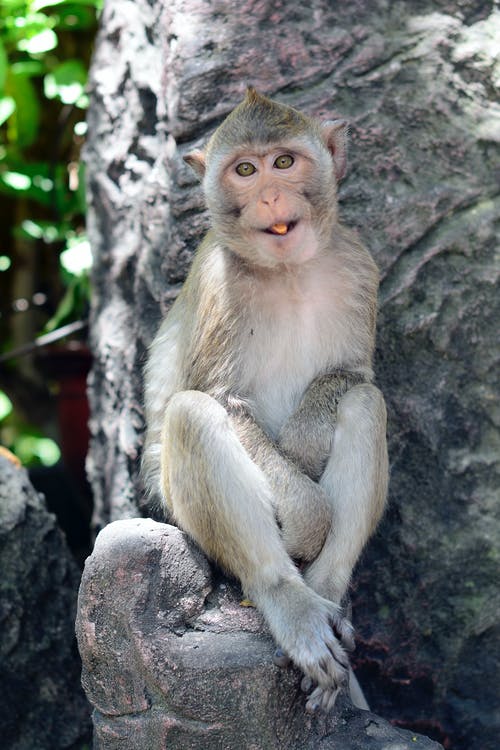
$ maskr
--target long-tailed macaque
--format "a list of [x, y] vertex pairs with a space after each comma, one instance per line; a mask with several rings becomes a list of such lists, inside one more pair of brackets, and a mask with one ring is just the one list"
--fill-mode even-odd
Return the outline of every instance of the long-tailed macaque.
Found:
[[262, 613], [279, 647], [302, 671], [314, 688], [305, 707], [330, 709], [350, 670], [346, 651], [353, 649], [353, 630], [341, 607], [354, 565], [384, 509], [387, 485], [386, 416], [383, 396], [371, 382], [378, 280], [377, 267], [354, 233], [338, 222], [337, 185], [346, 168], [346, 121], [339, 120], [320, 123], [290, 107], [273, 102], [250, 88], [243, 102], [219, 125], [204, 151], [192, 152], [184, 158], [202, 180], [212, 226], [198, 250], [185, 284], [153, 342], [146, 371], [145, 401], [148, 427], [143, 461], [146, 483], [173, 520], [195, 539], [208, 556], [241, 580], [244, 591]]

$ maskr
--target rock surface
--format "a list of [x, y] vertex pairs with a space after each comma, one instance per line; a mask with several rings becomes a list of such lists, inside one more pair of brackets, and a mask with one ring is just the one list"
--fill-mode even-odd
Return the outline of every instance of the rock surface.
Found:
[[90, 709], [80, 685], [80, 665], [74, 635], [74, 624], [79, 573], [53, 515], [48, 513], [43, 500], [30, 485], [26, 472], [0, 455], [0, 709], [1, 747], [5, 750], [64, 750], [75, 747], [75, 743], [90, 735]]
[[382, 272], [376, 372], [388, 404], [392, 475], [389, 510], [355, 577], [354, 620], [359, 634], [358, 665], [372, 706], [381, 714], [408, 727], [421, 727], [456, 750], [497, 750], [500, 728], [493, 685], [500, 683], [498, 550], [499, 422], [498, 279], [500, 131], [498, 34], [500, 15], [493, 2], [481, 0], [422, 0], [286, 3], [250, 0], [236, 4], [221, 0], [110, 0], [105, 7], [92, 70], [87, 156], [90, 206], [89, 231], [95, 255], [93, 311], [92, 440], [89, 467], [96, 499], [95, 525], [136, 515], [141, 489], [137, 471], [143, 431], [141, 370], [147, 346], [186, 273], [193, 249], [206, 227], [199, 187], [180, 157], [203, 142], [220, 119], [242, 98], [246, 84], [322, 117], [347, 116], [351, 122], [350, 168], [341, 190], [341, 210], [347, 223], [358, 226]]
[[111, 523], [99, 535], [92, 555], [87, 561], [80, 588], [77, 633], [83, 664], [83, 684], [94, 707], [94, 750], [160, 750], [166, 747], [187, 750], [230, 750], [241, 747], [251, 750], [311, 750], [315, 748], [351, 750], [438, 750], [441, 746], [423, 736], [394, 727], [373, 714], [353, 709], [346, 697], [340, 700], [338, 709], [330, 717], [305, 715], [305, 696], [299, 691], [300, 674], [294, 670], [282, 670], [272, 663], [274, 646], [256, 609], [240, 606], [241, 595], [237, 587], [214, 577], [203, 555], [177, 528], [147, 519], [130, 519]]

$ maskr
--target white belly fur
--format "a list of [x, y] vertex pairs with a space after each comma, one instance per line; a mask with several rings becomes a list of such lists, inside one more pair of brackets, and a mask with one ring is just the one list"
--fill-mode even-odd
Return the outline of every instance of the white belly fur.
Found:
[[356, 360], [359, 367], [359, 347], [353, 346], [353, 337], [356, 338], [354, 322], [349, 310], [353, 300], [344, 280], [335, 276], [310, 273], [297, 278], [296, 273], [288, 279], [279, 278], [274, 286], [268, 282], [252, 296], [259, 303], [251, 306], [252, 312], [248, 324], [248, 334], [243, 344], [245, 352], [241, 376], [242, 393], [249, 398], [256, 419], [271, 436], [275, 437], [283, 424], [296, 408], [306, 388], [316, 376], [332, 369], [352, 365], [354, 352], [358, 349]]

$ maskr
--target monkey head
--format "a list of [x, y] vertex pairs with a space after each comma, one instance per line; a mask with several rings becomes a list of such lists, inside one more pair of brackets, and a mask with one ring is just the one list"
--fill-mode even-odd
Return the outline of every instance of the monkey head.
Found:
[[337, 184], [345, 172], [347, 123], [343, 120], [319, 122], [286, 105], [276, 103], [249, 88], [244, 100], [222, 123], [213, 134], [204, 151], [195, 151], [183, 157], [201, 179], [214, 233], [223, 245], [257, 266], [274, 267], [280, 264], [300, 264], [327, 250], [331, 245], [332, 232], [337, 218]]

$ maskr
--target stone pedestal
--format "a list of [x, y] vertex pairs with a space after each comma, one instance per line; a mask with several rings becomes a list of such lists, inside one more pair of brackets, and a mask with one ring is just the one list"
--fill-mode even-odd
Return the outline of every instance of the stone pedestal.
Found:
[[92, 556], [87, 560], [80, 590], [76, 632], [83, 663], [83, 685], [94, 710], [94, 750], [189, 750], [311, 750], [315, 748], [422, 750], [438, 750], [441, 746], [424, 737], [394, 728], [376, 715], [354, 709], [344, 695], [331, 715], [308, 716], [304, 711], [305, 697], [300, 690], [300, 673], [293, 669], [282, 670], [273, 664], [274, 645], [257, 610], [242, 606], [239, 586], [213, 573], [203, 555], [178, 528], [146, 519], [132, 519], [111, 523], [99, 534]]

